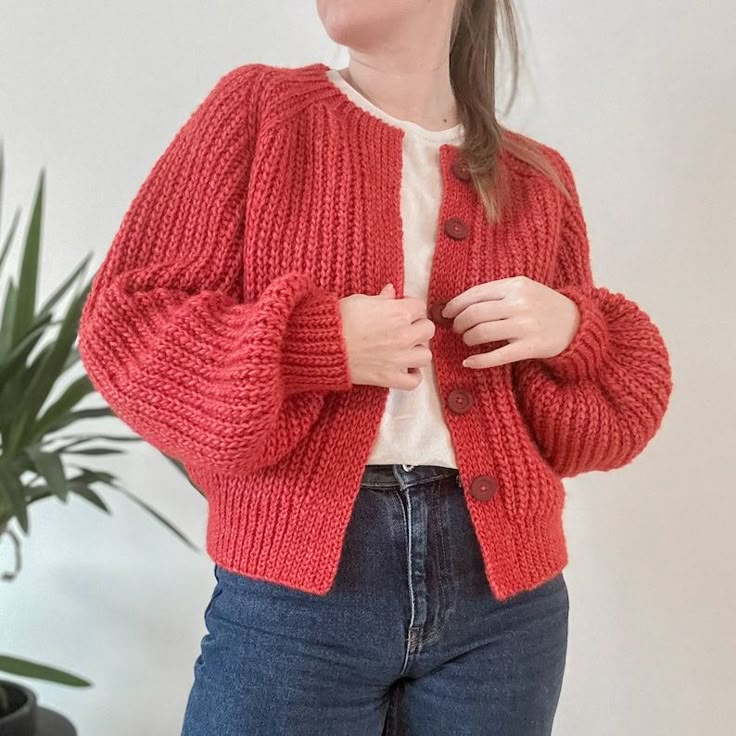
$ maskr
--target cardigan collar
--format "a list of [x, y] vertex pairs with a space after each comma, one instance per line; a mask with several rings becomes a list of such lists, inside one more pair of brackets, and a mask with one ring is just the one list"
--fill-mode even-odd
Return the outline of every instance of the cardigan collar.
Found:
[[[396, 126], [380, 118], [354, 101], [328, 77], [331, 67], [321, 62], [315, 62], [303, 66], [282, 68], [284, 88], [282, 92], [293, 98], [299, 98], [299, 104], [305, 107], [318, 101], [331, 109], [336, 115], [352, 119], [366, 133], [372, 133], [381, 138], [400, 143], [405, 135], [404, 129]], [[507, 148], [502, 147], [499, 153], [499, 160], [513, 168], [528, 174], [532, 172], [528, 164], [515, 156]], [[442, 142], [439, 149], [450, 149], [456, 153], [462, 151], [463, 143]], [[517, 135], [513, 131], [503, 128], [503, 135]], [[292, 104], [298, 103], [296, 99], [291, 99]]]
[[340, 90], [358, 106], [370, 112], [390, 125], [404, 129], [408, 134], [435, 145], [448, 142], [459, 143], [462, 139], [464, 125], [460, 122], [451, 127], [440, 130], [430, 130], [413, 121], [395, 117], [379, 107], [355, 88], [341, 75], [337, 69], [327, 69], [326, 74], [329, 80], [333, 82]]

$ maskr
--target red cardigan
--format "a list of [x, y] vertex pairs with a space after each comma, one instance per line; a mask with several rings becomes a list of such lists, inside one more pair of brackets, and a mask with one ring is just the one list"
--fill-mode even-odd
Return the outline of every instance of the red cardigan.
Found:
[[[335, 578], [345, 534], [362, 475], [384, 408], [389, 388], [352, 384], [337, 299], [355, 293], [377, 294], [388, 281], [404, 297], [400, 190], [403, 132], [350, 101], [326, 76], [327, 66], [319, 62], [293, 69], [249, 62], [225, 73], [164, 149], [132, 201], [97, 274], [80, 322], [79, 347], [88, 375], [119, 418], [154, 447], [182, 461], [208, 500], [207, 552], [214, 561], [234, 571], [317, 594], [327, 594]], [[632, 300], [593, 284], [586, 227], [571, 170], [560, 152], [540, 143], [574, 195], [569, 202], [549, 179], [505, 150], [500, 159], [512, 181], [511, 205], [502, 222], [490, 225], [459, 161], [461, 148], [445, 143], [440, 148], [443, 192], [428, 300], [429, 313], [436, 322], [432, 363], [458, 462], [460, 477], [492, 590], [501, 600], [547, 581], [568, 563], [562, 520], [565, 491], [561, 478], [622, 467], [640, 453], [658, 430], [672, 389], [668, 351], [656, 326]], [[503, 343], [467, 346], [440, 316], [440, 305], [472, 285], [519, 274], [547, 284], [576, 301], [582, 318], [573, 341], [560, 355], [483, 369], [463, 368], [462, 359]], [[444, 226], [458, 218], [467, 227]]]

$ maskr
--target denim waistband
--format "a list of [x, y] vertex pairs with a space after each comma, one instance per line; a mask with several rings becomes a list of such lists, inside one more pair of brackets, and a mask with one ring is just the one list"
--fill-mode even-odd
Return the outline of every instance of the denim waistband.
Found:
[[406, 488], [427, 482], [448, 478], [454, 478], [460, 487], [459, 469], [436, 465], [379, 464], [369, 464], [365, 466], [360, 485], [376, 489]]

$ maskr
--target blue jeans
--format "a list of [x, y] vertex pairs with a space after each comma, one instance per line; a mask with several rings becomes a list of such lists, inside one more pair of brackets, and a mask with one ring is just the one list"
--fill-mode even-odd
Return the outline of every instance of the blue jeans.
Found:
[[491, 592], [457, 470], [441, 466], [367, 465], [346, 535], [336, 581], [325, 597], [239, 574], [215, 564], [216, 583], [204, 615], [207, 632], [203, 638], [184, 718], [182, 736], [549, 736], [561, 689], [567, 649], [568, 591], [562, 573], [536, 588], [501, 602]]

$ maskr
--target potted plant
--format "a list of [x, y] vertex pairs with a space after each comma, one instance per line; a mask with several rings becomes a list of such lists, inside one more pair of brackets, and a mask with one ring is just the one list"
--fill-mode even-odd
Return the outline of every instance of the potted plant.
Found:
[[[93, 281], [77, 286], [91, 257], [90, 253], [38, 309], [37, 294], [45, 173], [42, 169], [22, 250], [17, 280], [8, 277], [0, 314], [0, 543], [6, 538], [11, 541], [14, 558], [13, 570], [1, 572], [2, 582], [12, 582], [21, 571], [21, 538], [10, 526], [13, 519], [27, 537], [30, 531], [29, 506], [50, 497], [67, 504], [70, 493], [77, 495], [106, 513], [111, 511], [93, 486], [100, 485], [126, 495], [193, 549], [201, 550], [158, 512], [124, 488], [113, 474], [84, 466], [85, 457], [124, 453], [123, 444], [142, 440], [139, 436], [101, 434], [94, 432], [80, 433], [73, 430], [78, 421], [114, 416], [108, 405], [79, 409], [80, 401], [97, 392], [84, 371], [76, 345], [80, 313]], [[0, 735], [5, 736], [60, 736], [77, 733], [66, 719], [37, 705], [35, 694], [30, 688], [7, 679], [0, 679]], [[51, 681], [75, 687], [89, 687], [92, 683], [80, 676], [43, 664], [0, 653], [0, 672]], [[4, 267], [20, 218], [17, 210], [0, 251], [0, 289]], [[77, 287], [66, 307], [55, 316], [57, 305], [73, 287]], [[0, 216], [2, 199], [3, 154], [0, 142]], [[164, 455], [191, 482], [181, 462]], [[82, 375], [71, 376], [80, 367]]]

